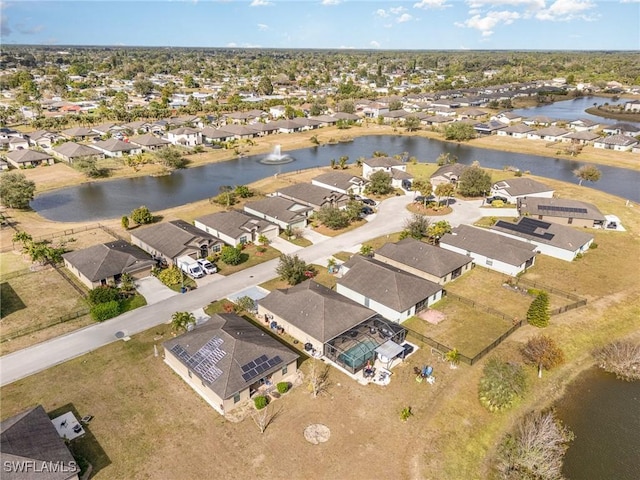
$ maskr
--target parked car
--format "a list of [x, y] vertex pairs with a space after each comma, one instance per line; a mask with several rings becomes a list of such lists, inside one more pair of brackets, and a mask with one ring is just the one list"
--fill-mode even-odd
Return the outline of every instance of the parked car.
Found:
[[376, 202], [374, 200], [367, 198], [362, 198], [361, 201], [366, 205], [372, 206], [376, 206]]
[[361, 214], [365, 215], [370, 215], [374, 213], [374, 211], [371, 207], [367, 206], [363, 206], [361, 210]]
[[218, 273], [217, 272], [217, 267], [209, 261], [206, 259], [198, 259], [197, 262], [205, 273], [210, 274]]
[[419, 195], [414, 198], [414, 202], [417, 203], [422, 203], [422, 204], [426, 202], [427, 203], [435, 201], [435, 196], [432, 195], [428, 196], [423, 196]]
[[501, 201], [506, 204], [508, 201], [505, 197], [497, 196], [493, 196], [491, 197], [487, 197], [485, 201], [486, 201], [487, 204], [490, 204], [494, 202], [495, 201]]
[[617, 223], [615, 222], [609, 222], [606, 226], [607, 229], [617, 229]]

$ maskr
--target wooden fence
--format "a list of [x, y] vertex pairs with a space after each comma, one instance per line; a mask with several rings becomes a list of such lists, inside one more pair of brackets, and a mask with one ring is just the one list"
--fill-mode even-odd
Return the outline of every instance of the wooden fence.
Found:
[[0, 344], [23, 336], [32, 334], [44, 329], [49, 328], [53, 326], [71, 321], [86, 315], [90, 313], [90, 309], [86, 308], [66, 315], [58, 318], [50, 322], [37, 324], [27, 328], [16, 331], [0, 338]]

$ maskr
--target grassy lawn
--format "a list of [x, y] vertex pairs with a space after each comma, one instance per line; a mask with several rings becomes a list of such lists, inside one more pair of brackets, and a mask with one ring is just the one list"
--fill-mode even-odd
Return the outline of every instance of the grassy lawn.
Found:
[[[407, 172], [415, 177], [413, 179], [420, 180], [429, 180], [430, 176], [440, 167], [435, 163], [423, 163], [411, 164], [410, 162], [407, 166]], [[431, 159], [429, 160], [435, 161], [435, 159]]]
[[333, 254], [333, 257], [340, 261], [345, 262], [349, 260], [354, 254], [350, 252], [342, 251]]
[[314, 229], [316, 232], [330, 237], [337, 236], [360, 227], [367, 222], [363, 219], [358, 219], [350, 224], [350, 225], [344, 228], [336, 230], [327, 227], [321, 224], [315, 227]]
[[484, 349], [512, 326], [512, 322], [484, 312], [449, 298], [445, 298], [434, 305], [433, 309], [445, 314], [446, 318], [437, 325], [432, 324], [418, 317], [413, 317], [403, 323], [410, 329], [429, 337], [451, 348], [456, 348], [463, 354], [471, 358]]
[[313, 243], [309, 240], [303, 237], [295, 238], [296, 237], [291, 237], [291, 238], [283, 232], [279, 236], [283, 239], [290, 242], [291, 243], [301, 247], [305, 247], [313, 245]]
[[406, 208], [411, 212], [418, 214], [426, 215], [430, 217], [437, 216], [442, 216], [450, 214], [452, 211], [452, 207], [438, 207], [437, 209], [426, 207], [420, 203], [409, 203]]
[[31, 265], [31, 262], [26, 260], [21, 255], [11, 251], [0, 254], [0, 275], [3, 276], [15, 272], [28, 269]]
[[165, 285], [170, 289], [177, 292], [181, 292], [183, 287], [189, 289], [193, 289], [197, 288], [197, 284], [194, 279], [184, 274], [181, 282], [175, 284]]
[[375, 251], [387, 243], [392, 243], [396, 242], [400, 240], [400, 232], [397, 232], [372, 239], [366, 242], [363, 242], [363, 244], [370, 245]]
[[120, 304], [121, 311], [122, 313], [130, 311], [143, 306], [147, 305], [146, 299], [140, 294], [136, 293], [136, 294], [128, 298], [121, 301]]
[[[316, 269], [318, 273], [313, 279], [316, 282], [333, 289], [336, 285], [337, 279], [334, 275], [330, 274], [327, 267], [316, 264], [312, 264]], [[285, 289], [291, 287], [286, 281], [279, 278], [275, 278], [263, 283], [259, 286], [271, 291], [278, 289]]]
[[243, 255], [244, 261], [238, 265], [228, 265], [221, 261], [216, 261], [219, 270], [217, 271], [222, 275], [230, 275], [242, 270], [279, 257], [280, 255], [279, 251], [271, 247], [265, 247], [266, 251], [262, 253], [257, 251], [258, 245], [247, 245], [243, 251]]

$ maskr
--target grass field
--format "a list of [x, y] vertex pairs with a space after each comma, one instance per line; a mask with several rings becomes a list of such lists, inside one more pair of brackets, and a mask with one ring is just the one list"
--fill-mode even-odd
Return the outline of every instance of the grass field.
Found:
[[[328, 267], [316, 264], [312, 264], [318, 273], [313, 279], [316, 282], [333, 289], [336, 286], [337, 278], [328, 272]], [[283, 289], [291, 287], [287, 282], [278, 278], [273, 279], [263, 283], [259, 286], [271, 291], [278, 289]]]

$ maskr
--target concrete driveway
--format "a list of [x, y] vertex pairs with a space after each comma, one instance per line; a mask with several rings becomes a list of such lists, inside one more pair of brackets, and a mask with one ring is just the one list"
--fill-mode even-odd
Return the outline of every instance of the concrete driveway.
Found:
[[274, 248], [282, 253], [286, 255], [290, 255], [295, 253], [303, 248], [288, 241], [280, 237], [276, 237], [271, 241], [270, 246]]
[[135, 285], [138, 292], [145, 297], [148, 305], [155, 304], [164, 301], [164, 300], [173, 296], [178, 295], [178, 292], [176, 292], [167, 287], [154, 276], [149, 276], [136, 281]]

